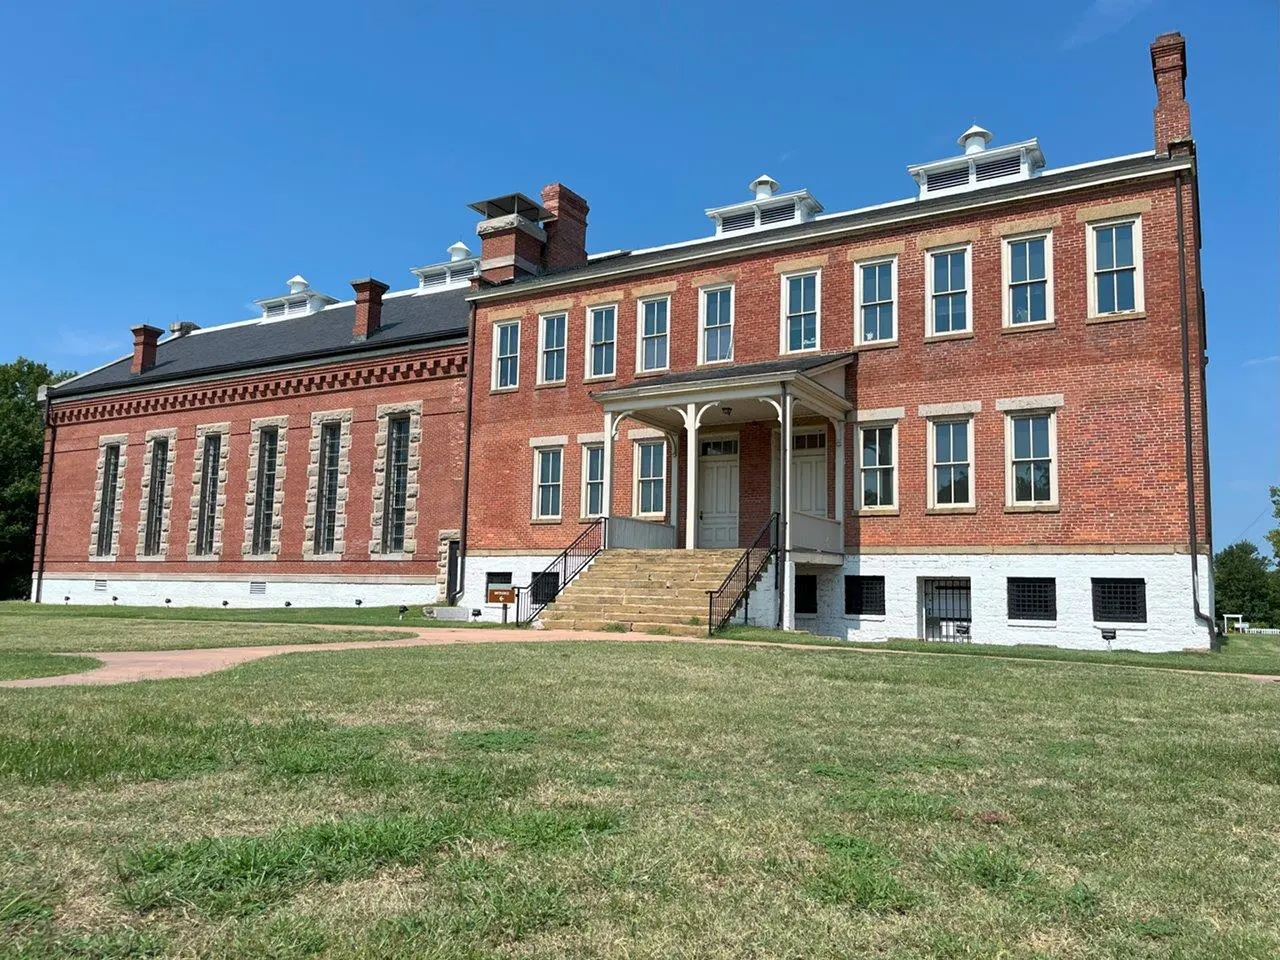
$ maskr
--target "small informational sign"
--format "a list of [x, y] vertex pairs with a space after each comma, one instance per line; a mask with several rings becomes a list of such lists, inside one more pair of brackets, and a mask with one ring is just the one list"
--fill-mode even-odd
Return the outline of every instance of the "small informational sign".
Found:
[[501, 587], [493, 586], [488, 589], [487, 594], [487, 602], [493, 604], [514, 604], [516, 599], [516, 593], [514, 587]]

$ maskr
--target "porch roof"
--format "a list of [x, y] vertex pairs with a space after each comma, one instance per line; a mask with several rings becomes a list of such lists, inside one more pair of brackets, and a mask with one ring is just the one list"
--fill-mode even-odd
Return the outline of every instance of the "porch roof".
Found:
[[855, 351], [837, 353], [809, 354], [782, 358], [778, 360], [749, 364], [714, 366], [649, 378], [631, 385], [613, 388], [593, 395], [600, 402], [618, 399], [632, 399], [663, 392], [668, 388], [710, 384], [718, 386], [731, 386], [758, 381], [781, 382], [791, 379], [798, 374], [816, 374], [848, 364], [856, 355]]

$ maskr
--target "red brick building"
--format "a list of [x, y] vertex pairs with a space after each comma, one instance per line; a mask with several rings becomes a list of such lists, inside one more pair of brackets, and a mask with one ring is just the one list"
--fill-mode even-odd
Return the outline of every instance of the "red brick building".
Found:
[[[1049, 169], [1036, 139], [999, 147], [977, 126], [962, 135], [959, 155], [908, 168], [918, 190], [907, 200], [829, 214], [807, 190], [784, 192], [767, 176], [753, 182], [748, 200], [709, 210], [715, 235], [647, 250], [587, 255], [587, 202], [559, 183], [543, 190], [539, 202], [517, 193], [479, 204], [482, 278], [475, 290], [468, 483], [464, 535], [466, 603], [480, 606], [495, 585], [529, 585], [566, 546], [606, 536], [594, 519], [607, 516], [609, 547], [742, 548], [774, 538], [779, 564], [756, 579], [753, 619], [851, 637], [968, 635], [981, 640], [1165, 648], [1207, 644], [1211, 594], [1197, 186], [1181, 36], [1170, 33], [1150, 48], [1157, 93], [1154, 150], [1067, 168]], [[576, 569], [562, 560], [531, 592], [549, 600]], [[616, 619], [654, 626], [675, 622], [634, 612]]]
[[156, 327], [134, 327], [134, 354], [48, 389], [46, 443], [32, 598], [42, 602], [257, 606], [435, 602], [447, 592], [448, 556], [457, 552], [463, 466], [468, 310], [464, 298], [478, 262], [461, 247], [448, 262], [418, 269], [419, 287], [391, 294], [376, 280], [354, 281], [354, 300], [341, 302], [313, 291], [300, 276], [290, 281], [288, 294], [259, 300], [260, 318], [202, 330], [179, 324], [165, 340]]
[[[205, 330], [136, 328], [133, 355], [51, 388], [34, 595], [41, 601], [252, 605], [428, 602], [454, 595], [487, 618], [539, 615], [545, 622], [628, 622], [643, 628], [702, 630], [723, 615], [848, 637], [925, 636], [1168, 649], [1207, 643], [1212, 596], [1197, 175], [1181, 35], [1166, 34], [1150, 47], [1156, 95], [1154, 149], [1055, 170], [1034, 138], [999, 146], [978, 126], [964, 132], [957, 155], [910, 167], [912, 197], [829, 213], [813, 194], [758, 177], [743, 200], [708, 210], [712, 234], [646, 250], [588, 254], [588, 202], [563, 185], [476, 202], [482, 251], [416, 270], [418, 287], [393, 293], [373, 279], [354, 282], [354, 299], [338, 303], [294, 277], [287, 294], [258, 301], [261, 317]], [[517, 592], [514, 610], [488, 601]], [[703, 586], [730, 585], [708, 602]]]

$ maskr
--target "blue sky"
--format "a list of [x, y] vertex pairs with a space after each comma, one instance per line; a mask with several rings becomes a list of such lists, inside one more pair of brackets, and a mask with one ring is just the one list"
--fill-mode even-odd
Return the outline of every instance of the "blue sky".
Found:
[[635, 248], [707, 234], [704, 208], [744, 198], [747, 181], [765, 170], [788, 188], [808, 187], [833, 211], [910, 196], [905, 165], [953, 154], [956, 135], [975, 120], [995, 132], [997, 143], [1038, 135], [1051, 167], [1151, 149], [1154, 93], [1146, 45], [1162, 30], [1179, 29], [1188, 37], [1189, 94], [1201, 165], [1216, 542], [1221, 547], [1246, 532], [1258, 541], [1270, 524], [1265, 488], [1280, 481], [1280, 325], [1275, 288], [1278, 261], [1278, 18], [1275, 0], [1108, 0], [1052, 4], [959, 4], [749, 3], [726, 4], [225, 3], [9, 4], [5, 17], [7, 83], [0, 85], [0, 226], [0, 360], [20, 354], [80, 371], [127, 352], [130, 325], [191, 320], [206, 325], [252, 316], [251, 299], [280, 291], [296, 271], [336, 297], [349, 296], [349, 279], [371, 274], [399, 288], [410, 285], [409, 267], [444, 259], [446, 246], [460, 237], [475, 247], [471, 200], [562, 180], [589, 199], [591, 249]]

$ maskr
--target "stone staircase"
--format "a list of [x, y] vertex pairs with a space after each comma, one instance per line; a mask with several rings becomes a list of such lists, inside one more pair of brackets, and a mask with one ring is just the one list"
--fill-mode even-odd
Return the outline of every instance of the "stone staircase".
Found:
[[587, 570], [574, 579], [555, 601], [543, 610], [539, 618], [546, 629], [613, 630], [618, 625], [634, 631], [705, 637], [707, 629], [708, 591], [718, 588], [743, 553], [741, 549], [713, 550], [655, 549], [612, 549], [604, 551]]

